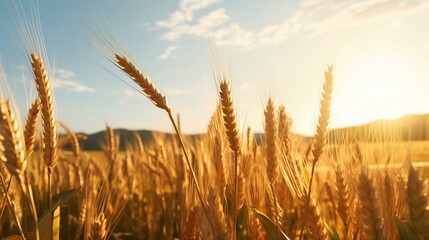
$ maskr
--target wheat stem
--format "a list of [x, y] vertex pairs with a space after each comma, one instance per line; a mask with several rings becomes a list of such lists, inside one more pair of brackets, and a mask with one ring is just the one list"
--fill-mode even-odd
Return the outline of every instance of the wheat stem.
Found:
[[20, 222], [15, 210], [10, 199], [9, 195], [7, 191], [8, 188], [7, 188], [3, 177], [1, 173], [0, 176], [0, 180], [3, 190], [4, 188], [4, 192], [6, 199], [6, 201], [10, 210], [13, 214], [14, 219], [20, 232], [21, 236], [24, 240], [26, 239]]

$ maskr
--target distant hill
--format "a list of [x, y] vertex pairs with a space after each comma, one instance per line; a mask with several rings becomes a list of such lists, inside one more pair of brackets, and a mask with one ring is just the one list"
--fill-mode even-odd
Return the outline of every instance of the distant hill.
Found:
[[[329, 133], [329, 137], [344, 141], [358, 141], [362, 142], [371, 141], [386, 141], [390, 140], [413, 141], [429, 140], [429, 114], [422, 115], [409, 115], [393, 120], [379, 120], [362, 125], [350, 127], [333, 129]], [[83, 150], [100, 150], [102, 145], [105, 141], [105, 131], [100, 131], [93, 134], [89, 134], [79, 133], [87, 136], [87, 139], [79, 141]], [[120, 149], [125, 149], [126, 142], [134, 142], [133, 130], [121, 129], [115, 129], [114, 131], [120, 135]], [[150, 143], [153, 139], [153, 134], [160, 133], [155, 131], [145, 130], [137, 130], [144, 144]], [[262, 142], [264, 135], [263, 133], [255, 133], [255, 138], [258, 143]], [[308, 142], [310, 138], [302, 135], [294, 135], [295, 138], [303, 141]], [[188, 136], [194, 139], [203, 136], [203, 134], [196, 134]], [[171, 138], [173, 134], [165, 133], [166, 138]]]
[[[101, 146], [106, 142], [106, 133], [104, 130], [93, 134], [78, 133], [87, 136], [87, 139], [83, 140], [80, 140], [80, 145], [83, 150], [101, 150]], [[114, 133], [119, 134], [120, 140], [120, 148], [121, 150], [125, 149], [126, 142], [131, 143], [135, 142], [134, 134], [135, 130], [119, 129], [114, 129]], [[154, 134], [161, 133], [161, 132], [146, 130], [137, 130], [144, 145], [152, 141]], [[172, 134], [168, 133], [163, 133], [167, 139], [172, 137]], [[202, 135], [195, 134], [193, 135], [187, 135], [193, 139]], [[65, 148], [70, 147], [69, 145]]]
[[342, 139], [346, 141], [350, 140], [367, 141], [371, 142], [378, 141], [387, 141], [391, 140], [408, 141], [416, 141], [429, 140], [429, 114], [423, 114], [421, 115], [407, 115], [397, 119], [391, 120], [379, 120], [362, 125], [344, 128], [341, 128], [330, 130], [329, 138]]

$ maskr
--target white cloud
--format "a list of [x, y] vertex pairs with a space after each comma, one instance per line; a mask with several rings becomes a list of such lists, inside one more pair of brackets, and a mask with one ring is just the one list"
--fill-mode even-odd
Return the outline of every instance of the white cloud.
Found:
[[74, 92], [95, 92], [95, 89], [92, 88], [84, 85], [75, 81], [76, 80], [72, 80], [76, 75], [74, 72], [59, 68], [54, 70], [54, 76], [53, 87], [56, 88], [62, 89], [64, 88]]
[[204, 9], [215, 3], [220, 2], [220, 0], [182, 0], [179, 5], [180, 9], [170, 14], [168, 20], [160, 21], [156, 22], [157, 26], [165, 28], [173, 28], [181, 24], [192, 21], [194, 17], [194, 14], [196, 11]]
[[162, 31], [161, 39], [174, 42], [180, 42], [185, 36], [200, 39], [205, 39], [209, 36], [214, 36], [215, 40], [225, 46], [232, 46], [244, 51], [249, 50], [261, 45], [275, 45], [283, 42], [294, 35], [309, 36], [314, 36], [329, 32], [367, 25], [379, 21], [393, 19], [397, 20], [409, 14], [429, 6], [429, 1], [425, 0], [348, 0], [344, 1], [332, 0], [302, 0], [297, 9], [292, 15], [281, 22], [265, 26], [258, 30], [252, 30], [244, 28], [227, 14], [227, 10], [223, 8], [207, 11], [209, 7], [221, 0], [182, 0], [177, 11], [170, 14], [167, 20], [159, 21], [154, 24]]
[[172, 45], [174, 46], [170, 46], [167, 48], [165, 50], [159, 57], [160, 60], [173, 59], [177, 58], [176, 57], [175, 53], [176, 53], [178, 45]]
[[178, 41], [184, 35], [202, 38], [207, 38], [209, 32], [218, 27], [229, 20], [229, 16], [226, 14], [225, 9], [222, 8], [212, 11], [206, 15], [199, 18], [197, 22], [192, 24], [182, 24], [168, 29], [166, 33], [161, 36], [162, 39], [170, 41]]
[[[205, 1], [205, 4], [198, 4], [192, 7], [191, 15], [189, 12], [177, 11], [170, 15], [169, 20], [157, 22], [158, 27], [168, 30], [163, 34], [161, 35], [161, 39], [169, 41], [179, 41], [185, 36], [203, 39], [207, 39], [210, 34], [224, 46], [233, 46], [243, 50], [248, 50], [254, 48], [256, 44], [254, 33], [241, 27], [238, 23], [230, 21], [231, 17], [229, 16], [224, 8], [219, 8], [211, 11], [201, 16], [197, 19], [194, 19], [193, 14], [195, 11], [203, 9], [207, 7], [209, 1]], [[188, 2], [197, 2], [195, 1], [185, 1]], [[211, 3], [218, 2], [216, 1], [211, 1]]]
[[56, 78], [53, 82], [53, 87], [56, 88], [65, 88], [74, 92], [95, 92], [95, 89], [88, 87], [84, 85], [71, 80], [67, 80], [61, 79]]
[[300, 34], [308, 36], [314, 36], [325, 33], [335, 31], [371, 24], [377, 21], [393, 19], [397, 20], [413, 12], [423, 9], [429, 5], [429, 1], [421, 0], [353, 0], [346, 1], [325, 0], [306, 0], [301, 2], [301, 5], [296, 13], [281, 23], [265, 27], [258, 34], [258, 42], [261, 44], [277, 44], [282, 42], [294, 34]]
[[233, 23], [228, 26], [224, 28], [218, 29], [215, 33], [215, 35], [216, 39], [220, 39], [222, 44], [226, 46], [231, 46], [238, 47], [245, 51], [245, 50], [249, 50], [257, 46], [255, 39], [255, 36], [253, 32], [242, 28], [239, 24], [235, 23]]
[[56, 74], [54, 75], [60, 77], [58, 78], [69, 79], [75, 77], [76, 75], [75, 73], [64, 69], [58, 68], [60, 69], [56, 69], [54, 73]]

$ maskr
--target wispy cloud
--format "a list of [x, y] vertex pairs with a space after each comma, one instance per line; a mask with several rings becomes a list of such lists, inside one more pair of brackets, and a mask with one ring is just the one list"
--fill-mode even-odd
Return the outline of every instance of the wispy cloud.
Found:
[[175, 54], [177, 50], [178, 45], [175, 45], [167, 47], [164, 51], [159, 57], [160, 60], [173, 59], [177, 58], [176, 57], [176, 54]]
[[[182, 0], [179, 5], [179, 10], [176, 11], [170, 14], [168, 19], [166, 20], [156, 22], [156, 27], [166, 31], [160, 36], [162, 40], [178, 42], [183, 38], [187, 37], [203, 39], [207, 39], [208, 36], [214, 37], [214, 39], [220, 40], [223, 45], [237, 47], [242, 50], [248, 50], [254, 48], [256, 44], [254, 33], [245, 29], [236, 22], [232, 21], [225, 8], [219, 8], [209, 11], [205, 10], [215, 3], [221, 2], [219, 0]], [[199, 13], [197, 19], [194, 15], [198, 12]]]
[[429, 6], [429, 1], [425, 0], [350, 0], [346, 1], [328, 0], [302, 0], [294, 13], [283, 21], [257, 29], [247, 29], [242, 26], [228, 14], [226, 9], [221, 7], [214, 10], [208, 9], [221, 0], [182, 0], [179, 5], [179, 9], [170, 14], [168, 19], [156, 22], [154, 26], [163, 31], [159, 37], [164, 40], [174, 42], [179, 42], [186, 37], [201, 39], [206, 39], [210, 36], [221, 42], [225, 46], [233, 46], [244, 51], [263, 45], [275, 45], [283, 42], [292, 36], [297, 35], [308, 37], [315, 36], [330, 32], [368, 25], [378, 21], [393, 19], [397, 20], [409, 14]]
[[429, 2], [424, 0], [360, 0], [346, 1], [324, 0], [307, 0], [302, 2], [296, 13], [281, 23], [264, 27], [258, 34], [258, 42], [261, 44], [277, 44], [282, 42], [291, 36], [296, 34], [300, 34], [306, 36], [315, 36], [329, 32], [353, 28], [374, 23], [378, 21], [394, 19], [398, 20], [414, 12], [428, 7]]
[[157, 26], [169, 29], [173, 28], [191, 21], [194, 19], [194, 14], [198, 11], [206, 8], [215, 3], [220, 2], [220, 0], [182, 0], [179, 5], [180, 9], [170, 14], [168, 20], [159, 21], [157, 22]]
[[120, 104], [127, 104], [128, 102], [129, 101], [135, 97], [139, 96], [143, 96], [141, 94], [137, 93], [137, 92], [130, 89], [124, 89], [120, 92], [116, 92], [113, 94], [117, 94], [121, 96], [120, 97], [119, 100]]
[[95, 89], [94, 89], [83, 84], [79, 83], [72, 79], [77, 75], [74, 72], [59, 68], [60, 69], [55, 69], [54, 74], [53, 88], [66, 89], [75, 92], [95, 92]]

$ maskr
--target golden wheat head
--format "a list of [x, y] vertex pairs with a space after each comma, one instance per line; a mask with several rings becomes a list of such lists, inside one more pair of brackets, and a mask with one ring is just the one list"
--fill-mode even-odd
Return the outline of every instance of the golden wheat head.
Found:
[[16, 176], [20, 175], [26, 168], [27, 162], [25, 156], [25, 145], [23, 136], [22, 131], [19, 126], [18, 122], [15, 118], [11, 110], [9, 102], [2, 99], [0, 99], [0, 124], [1, 146], [1, 151], [2, 153], [0, 157], [2, 161], [6, 162], [6, 166], [10, 173]]
[[169, 112], [171, 111], [167, 103], [166, 96], [162, 95], [154, 86], [149, 80], [135, 65], [135, 64], [124, 56], [116, 53], [115, 56], [116, 60], [115, 64], [135, 82], [141, 89], [145, 96], [149, 98], [158, 108], [163, 109]]
[[240, 151], [240, 141], [238, 131], [235, 114], [229, 85], [227, 81], [223, 80], [220, 84], [220, 97], [222, 105], [223, 118], [227, 136], [231, 150], [237, 155]]
[[326, 141], [326, 133], [330, 116], [330, 108], [331, 96], [333, 89], [333, 67], [329, 66], [327, 71], [325, 73], [325, 81], [323, 87], [322, 98], [320, 104], [320, 113], [314, 141], [313, 152], [314, 160], [317, 161], [320, 157], [323, 152]]
[[52, 168], [56, 165], [57, 161], [57, 143], [56, 122], [55, 117], [53, 97], [51, 91], [50, 84], [48, 80], [45, 67], [43, 61], [39, 56], [32, 52], [30, 55], [36, 86], [40, 101], [41, 105], [41, 112], [43, 123], [43, 144], [42, 151], [44, 162], [47, 167]]
[[28, 111], [24, 132], [24, 136], [26, 148], [26, 155], [27, 157], [31, 155], [34, 150], [36, 141], [37, 120], [39, 115], [40, 109], [40, 103], [39, 99], [36, 99], [33, 103]]

